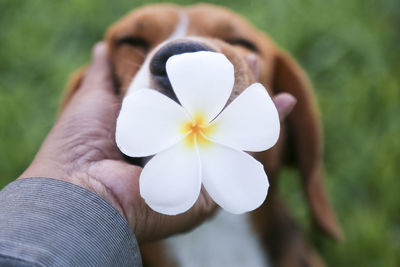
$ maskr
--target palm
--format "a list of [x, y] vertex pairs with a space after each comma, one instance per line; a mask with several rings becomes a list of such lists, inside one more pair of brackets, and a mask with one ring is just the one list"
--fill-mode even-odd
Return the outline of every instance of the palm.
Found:
[[[199, 224], [206, 218], [211, 215], [216, 208], [215, 204], [204, 190], [202, 190], [196, 204], [186, 213], [176, 216], [163, 215], [153, 211], [148, 207], [140, 196], [139, 191], [139, 176], [142, 168], [117, 160], [110, 160], [104, 159], [93, 164], [89, 171], [91, 179], [101, 182], [117, 199], [123, 210], [125, 216], [135, 231], [139, 240], [157, 239], [167, 235], [192, 228]], [[159, 229], [156, 236], [153, 229]]]

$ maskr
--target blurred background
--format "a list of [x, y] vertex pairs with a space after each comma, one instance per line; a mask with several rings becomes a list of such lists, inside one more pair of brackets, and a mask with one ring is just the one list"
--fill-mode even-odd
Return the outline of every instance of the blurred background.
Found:
[[[309, 75], [315, 89], [322, 115], [325, 135], [325, 158], [326, 186], [346, 235], [346, 241], [337, 244], [311, 232], [309, 218], [296, 171], [287, 168], [282, 172], [281, 187], [295, 215], [307, 230], [329, 266], [400, 266], [400, 2], [396, 0], [342, 0], [332, 1], [298, 0], [285, 1], [277, 0], [260, 1], [220, 0], [213, 3], [231, 8], [245, 17], [260, 29], [266, 32], [282, 47], [292, 53]], [[0, 0], [0, 188], [14, 179], [26, 168], [55, 120], [60, 97], [70, 74], [76, 69], [89, 61], [92, 45], [100, 39], [109, 25], [131, 10], [150, 1], [128, 0], [110, 1], [102, 0], [36, 1], [13, 0]], [[196, 1], [173, 1], [179, 4], [190, 4]]]

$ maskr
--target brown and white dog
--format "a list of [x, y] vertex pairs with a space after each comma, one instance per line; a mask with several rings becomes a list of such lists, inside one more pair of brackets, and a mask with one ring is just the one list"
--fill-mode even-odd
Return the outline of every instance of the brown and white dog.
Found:
[[[105, 40], [108, 46], [115, 79], [122, 96], [140, 88], [153, 88], [172, 98], [175, 97], [165, 71], [165, 63], [170, 56], [181, 53], [208, 50], [223, 53], [233, 63], [235, 70], [235, 83], [230, 102], [245, 88], [257, 81], [263, 84], [271, 95], [283, 92], [291, 93], [297, 100], [297, 104], [283, 125], [278, 143], [270, 150], [254, 155], [265, 167], [270, 180], [270, 188], [266, 202], [247, 217], [229, 216], [224, 213], [217, 215], [216, 231], [208, 222], [193, 233], [191, 237], [179, 237], [153, 243], [141, 245], [143, 260], [146, 266], [171, 266], [177, 263], [186, 267], [185, 259], [173, 258], [167, 251], [178, 250], [177, 255], [187, 254], [190, 246], [204, 257], [199, 266], [234, 266], [227, 258], [233, 259], [237, 266], [249, 266], [264, 265], [265, 261], [256, 261], [254, 251], [258, 249], [258, 245], [267, 252], [269, 260], [274, 266], [323, 266], [323, 262], [306, 240], [300, 229], [291, 217], [278, 192], [277, 179], [279, 169], [286, 164], [295, 164], [300, 172], [304, 189], [315, 224], [335, 240], [341, 240], [342, 234], [323, 188], [322, 178], [322, 137], [318, 113], [310, 84], [305, 74], [289, 55], [280, 49], [264, 34], [255, 29], [245, 20], [227, 9], [206, 4], [183, 7], [167, 4], [149, 5], [135, 10], [110, 27], [106, 35]], [[66, 103], [78, 87], [84, 74], [83, 68], [71, 80], [63, 102]], [[254, 233], [254, 241], [247, 241], [242, 232]], [[246, 249], [252, 252], [248, 255], [253, 261], [245, 260], [246, 256], [241, 255]], [[217, 254], [225, 257], [222, 261], [212, 258]], [[208, 247], [214, 251], [210, 255], [203, 251]], [[218, 240], [224, 240], [223, 245], [216, 245]], [[228, 225], [224, 225], [224, 217], [228, 218]], [[246, 228], [239, 224], [248, 221]], [[201, 238], [212, 238], [203, 242]], [[235, 249], [233, 244], [238, 244], [239, 248]], [[197, 257], [189, 256], [193, 261]], [[203, 247], [195, 248], [196, 244]]]

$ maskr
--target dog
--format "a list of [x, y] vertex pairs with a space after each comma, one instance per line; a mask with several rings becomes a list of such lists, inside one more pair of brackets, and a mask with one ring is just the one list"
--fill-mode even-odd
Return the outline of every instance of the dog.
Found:
[[[165, 63], [170, 56], [187, 52], [212, 51], [223, 53], [234, 65], [235, 73], [235, 83], [229, 103], [253, 82], [261, 82], [271, 96], [284, 92], [291, 94], [297, 99], [297, 104], [281, 127], [281, 133], [277, 143], [271, 150], [253, 154], [263, 165], [269, 177], [270, 187], [267, 199], [262, 206], [244, 217], [229, 215], [222, 213], [215, 216], [221, 227], [215, 230], [231, 238], [218, 246], [210, 246], [217, 251], [219, 246], [230, 246], [234, 243], [240, 243], [244, 247], [251, 247], [252, 253], [256, 250], [265, 251], [268, 256], [268, 261], [274, 266], [324, 266], [323, 260], [311, 245], [291, 215], [278, 191], [277, 182], [279, 170], [284, 166], [293, 165], [298, 168], [313, 220], [316, 226], [335, 240], [341, 240], [343, 235], [323, 187], [322, 160], [322, 134], [319, 117], [312, 89], [306, 75], [290, 55], [281, 49], [265, 34], [256, 29], [240, 16], [224, 8], [208, 4], [201, 4], [185, 7], [168, 4], [155, 4], [136, 9], [111, 26], [106, 33], [105, 37], [116, 83], [120, 94], [124, 95], [141, 88], [153, 88], [171, 98], [176, 99], [165, 71]], [[167, 240], [140, 245], [144, 266], [163, 266], [188, 265], [177, 258], [171, 257], [171, 250], [186, 251], [177, 242], [202, 244], [203, 248], [221, 239], [213, 231], [210, 237], [207, 233], [213, 222], [207, 222], [192, 233], [197, 238], [211, 238], [205, 242], [181, 237], [174, 237]], [[66, 104], [79, 86], [86, 72], [83, 67], [70, 80], [62, 105]], [[233, 225], [248, 225], [244, 231], [253, 236], [255, 241], [244, 244], [245, 237], [235, 241], [239, 227]], [[209, 257], [208, 262], [204, 261], [198, 266], [234, 266], [229, 263], [214, 263]], [[264, 260], [251, 262], [244, 261], [237, 266], [253, 266], [266, 264]], [[221, 226], [224, 217], [228, 217], [229, 226]], [[230, 256], [237, 255], [233, 249]], [[249, 255], [254, 259], [255, 255]]]

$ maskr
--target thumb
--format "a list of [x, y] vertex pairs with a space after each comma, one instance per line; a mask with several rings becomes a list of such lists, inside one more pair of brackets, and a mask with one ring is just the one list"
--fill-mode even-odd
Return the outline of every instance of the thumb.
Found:
[[273, 101], [278, 111], [280, 121], [282, 122], [289, 114], [290, 113], [297, 102], [296, 98], [290, 94], [288, 93], [281, 93], [276, 95], [273, 99]]
[[92, 54], [92, 61], [87, 69], [85, 76], [80, 86], [67, 105], [61, 115], [61, 117], [71, 115], [82, 114], [79, 116], [100, 118], [103, 120], [109, 120], [110, 125], [113, 125], [113, 121], [120, 108], [121, 101], [116, 92], [111, 67], [107, 53], [107, 48], [104, 42], [99, 42], [94, 46]]
[[112, 92], [114, 88], [113, 84], [111, 68], [109, 60], [107, 53], [107, 48], [104, 42], [98, 42], [94, 47], [92, 53], [92, 61], [86, 73], [85, 77], [83, 81], [80, 89], [83, 91], [97, 90], [106, 90]]

